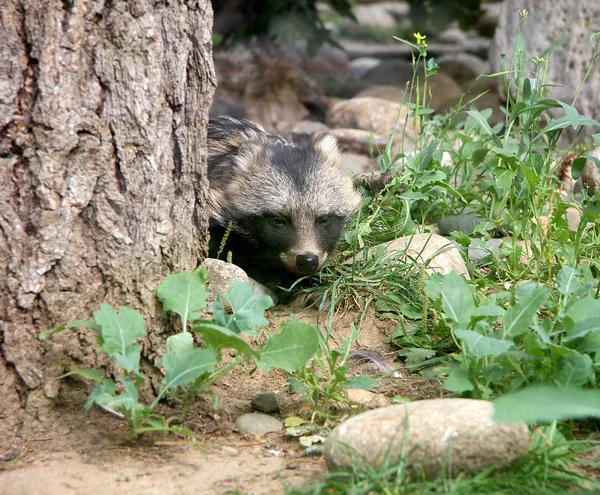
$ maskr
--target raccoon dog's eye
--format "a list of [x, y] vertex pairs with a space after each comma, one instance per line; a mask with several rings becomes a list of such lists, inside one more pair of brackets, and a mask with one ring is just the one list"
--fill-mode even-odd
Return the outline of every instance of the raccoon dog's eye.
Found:
[[316, 222], [318, 226], [325, 226], [329, 223], [330, 223], [333, 217], [329, 216], [325, 216], [317, 218]]
[[270, 220], [273, 226], [278, 227], [283, 227], [288, 225], [288, 220], [284, 217], [272, 217]]

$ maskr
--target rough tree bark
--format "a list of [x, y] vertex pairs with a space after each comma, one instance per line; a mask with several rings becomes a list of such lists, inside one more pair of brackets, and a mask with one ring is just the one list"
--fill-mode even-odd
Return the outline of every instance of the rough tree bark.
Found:
[[153, 358], [165, 339], [158, 335], [155, 290], [167, 273], [193, 268], [206, 256], [207, 222], [203, 207], [207, 191], [205, 142], [209, 108], [215, 84], [211, 44], [212, 12], [209, 0], [1, 0], [0, 5], [0, 397], [0, 457], [14, 458], [23, 439], [44, 431], [44, 419], [51, 411], [51, 400], [57, 393], [56, 376], [73, 360], [83, 367], [102, 364], [90, 332], [61, 334], [43, 343], [36, 338], [39, 332], [74, 319], [89, 319], [102, 302], [133, 307], [147, 317], [149, 337], [144, 344], [144, 355]]

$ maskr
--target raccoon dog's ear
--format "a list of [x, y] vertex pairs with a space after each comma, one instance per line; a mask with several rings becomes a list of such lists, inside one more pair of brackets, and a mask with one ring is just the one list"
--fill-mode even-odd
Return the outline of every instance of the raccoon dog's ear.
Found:
[[318, 134], [312, 138], [315, 147], [324, 157], [326, 163], [336, 167], [339, 166], [340, 158], [340, 153], [337, 141], [335, 137], [329, 134]]
[[242, 144], [232, 158], [232, 163], [240, 173], [244, 173], [253, 169], [262, 162], [261, 158], [263, 154], [263, 151], [259, 143], [250, 141]]

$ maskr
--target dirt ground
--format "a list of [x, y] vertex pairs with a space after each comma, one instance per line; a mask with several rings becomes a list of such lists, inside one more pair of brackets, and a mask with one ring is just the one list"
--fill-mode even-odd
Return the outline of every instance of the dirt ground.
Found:
[[[189, 495], [239, 493], [250, 495], [273, 495], [286, 493], [286, 486], [294, 488], [305, 486], [325, 474], [326, 468], [322, 457], [307, 456], [296, 438], [287, 438], [284, 432], [255, 436], [237, 432], [233, 421], [242, 413], [251, 412], [250, 401], [257, 393], [268, 391], [276, 393], [283, 409], [279, 419], [306, 412], [297, 396], [289, 396], [285, 374], [273, 370], [268, 374], [239, 367], [223, 378], [213, 389], [219, 399], [217, 409], [213, 409], [211, 397], [201, 396], [192, 408], [184, 425], [193, 431], [202, 447], [201, 451], [189, 441], [167, 434], [146, 435], [134, 444], [124, 444], [121, 440], [127, 428], [123, 421], [97, 408], [86, 414], [83, 409], [87, 394], [86, 390], [57, 402], [44, 422], [43, 433], [31, 433], [26, 444], [17, 458], [3, 466], [0, 475], [0, 494], [20, 495], [107, 494], [126, 493], [130, 495]], [[400, 367], [401, 378], [384, 378], [377, 392], [388, 400], [397, 395], [414, 398], [432, 397], [439, 395], [438, 384], [411, 377]], [[353, 348], [377, 350], [388, 353], [393, 350], [385, 343], [393, 324], [368, 314], [360, 326], [360, 337]], [[336, 318], [332, 333], [334, 346], [350, 333], [350, 322], [357, 322], [358, 314], [346, 312]], [[296, 315], [298, 319], [314, 323], [317, 315], [310, 310]], [[287, 311], [277, 308], [267, 318], [276, 322]], [[359, 409], [355, 404], [340, 412], [343, 417]]]

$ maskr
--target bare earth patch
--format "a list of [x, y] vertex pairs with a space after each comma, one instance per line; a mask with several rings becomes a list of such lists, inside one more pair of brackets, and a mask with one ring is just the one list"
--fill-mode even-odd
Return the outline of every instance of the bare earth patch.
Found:
[[[87, 415], [83, 410], [88, 390], [82, 390], [58, 401], [44, 418], [40, 418], [39, 427], [29, 433], [27, 441], [18, 458], [3, 465], [0, 474], [0, 493], [15, 495], [50, 495], [126, 493], [130, 495], [169, 495], [242, 493], [249, 495], [273, 495], [285, 493], [285, 487], [301, 487], [324, 475], [326, 470], [323, 458], [306, 456], [297, 439], [286, 437], [284, 431], [256, 437], [238, 432], [233, 422], [241, 413], [252, 412], [250, 401], [257, 393], [269, 391], [275, 393], [284, 409], [280, 419], [307, 411], [296, 396], [290, 396], [287, 391], [287, 380], [284, 374], [275, 370], [267, 374], [238, 367], [220, 381], [213, 389], [218, 398], [218, 408], [214, 410], [210, 396], [200, 397], [189, 412], [185, 426], [193, 431], [201, 446], [201, 451], [190, 442], [172, 435], [160, 434], [147, 435], [132, 444], [123, 444], [122, 439], [127, 429], [123, 421], [94, 407]], [[382, 378], [378, 392], [390, 397], [399, 395], [416, 399], [439, 396], [438, 384], [411, 376], [401, 368], [402, 379]], [[387, 352], [393, 350], [383, 342], [389, 335], [392, 324], [367, 314], [361, 325], [357, 349], [371, 349]], [[339, 314], [332, 329], [333, 345], [341, 344], [342, 339], [350, 334], [350, 322], [357, 322], [358, 316], [354, 311]], [[308, 310], [297, 314], [297, 318], [315, 324], [316, 312]], [[286, 312], [278, 308], [266, 316], [276, 323]], [[342, 416], [356, 412], [356, 406], [348, 406], [340, 412]], [[172, 410], [162, 410], [167, 416], [175, 414]]]

